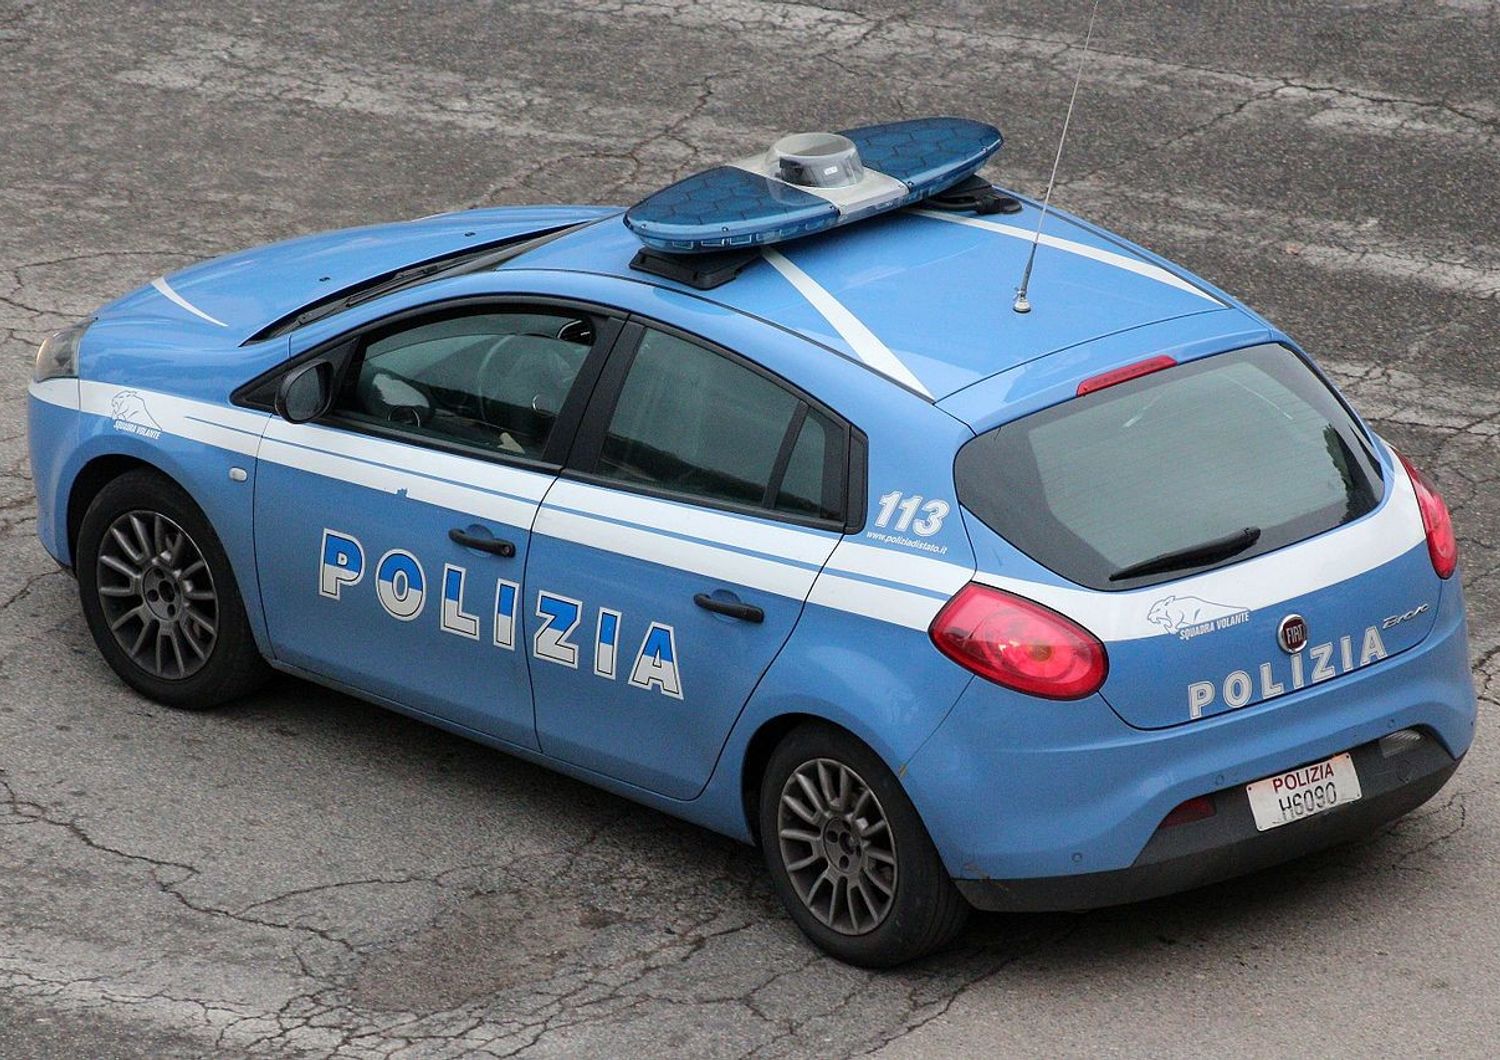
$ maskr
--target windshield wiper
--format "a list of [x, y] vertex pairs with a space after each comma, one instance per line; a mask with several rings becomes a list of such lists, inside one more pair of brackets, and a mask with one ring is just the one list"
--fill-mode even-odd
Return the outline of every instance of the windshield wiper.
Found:
[[267, 336], [295, 329], [411, 283], [417, 282], [439, 271], [451, 263], [451, 258], [444, 261], [411, 267], [397, 272], [368, 286], [356, 289], [353, 293], [332, 298], [315, 304], [286, 321], [277, 324], [265, 332]]
[[438, 279], [494, 268], [527, 252], [579, 229], [595, 223], [595, 218], [587, 221], [546, 231], [539, 235], [519, 240], [513, 240], [498, 247], [478, 248], [439, 260], [400, 271], [385, 280], [351, 294], [339, 308], [350, 307], [399, 289]]
[[1125, 567], [1109, 575], [1109, 581], [1113, 582], [1150, 575], [1193, 568], [1237, 555], [1253, 546], [1261, 536], [1260, 527], [1247, 527], [1217, 539], [1161, 554]]
[[313, 304], [290, 316], [275, 322], [251, 337], [247, 342], [273, 337], [294, 330], [314, 321], [400, 289], [455, 275], [496, 267], [550, 241], [614, 215], [596, 218], [485, 246], [467, 248], [437, 259], [404, 268]]
[[611, 214], [543, 232], [538, 235], [493, 249], [462, 261], [449, 267], [447, 272], [455, 275], [478, 272], [496, 268], [505, 263], [551, 242], [615, 216]]
[[386, 279], [352, 293], [339, 304], [340, 308], [351, 307], [403, 287], [413, 285], [449, 267], [452, 263], [452, 259], [412, 267], [399, 271]]

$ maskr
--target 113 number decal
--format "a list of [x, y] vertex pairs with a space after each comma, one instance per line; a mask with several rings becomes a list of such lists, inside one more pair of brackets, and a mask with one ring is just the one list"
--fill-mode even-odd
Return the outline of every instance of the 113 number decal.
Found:
[[[923, 495], [906, 495], [899, 491], [892, 491], [879, 498], [880, 507], [875, 523], [876, 527], [882, 529], [890, 528], [897, 533], [904, 533], [909, 530], [922, 537], [929, 537], [939, 532], [952, 507], [947, 502], [937, 499], [924, 501]], [[893, 517], [897, 517], [893, 527], [891, 524]]]

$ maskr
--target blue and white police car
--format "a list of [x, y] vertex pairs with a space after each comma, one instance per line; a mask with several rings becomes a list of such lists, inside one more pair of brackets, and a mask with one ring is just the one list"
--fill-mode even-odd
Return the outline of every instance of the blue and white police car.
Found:
[[[168, 705], [202, 709], [251, 691], [274, 669], [341, 689], [759, 846], [790, 916], [819, 946], [853, 963], [888, 965], [940, 947], [978, 909], [1076, 909], [1136, 900], [1216, 881], [1363, 834], [1423, 803], [1448, 780], [1471, 743], [1476, 717], [1453, 526], [1434, 484], [1369, 429], [1292, 339], [1220, 290], [1121, 238], [973, 178], [1000, 138], [988, 125], [902, 123], [805, 138], [671, 187], [633, 208], [487, 208], [297, 239], [195, 265], [151, 282], [42, 344], [29, 393], [30, 442], [43, 546], [75, 575], [97, 647], [126, 684]], [[1014, 312], [1009, 292], [1034, 246], [1030, 313]]]

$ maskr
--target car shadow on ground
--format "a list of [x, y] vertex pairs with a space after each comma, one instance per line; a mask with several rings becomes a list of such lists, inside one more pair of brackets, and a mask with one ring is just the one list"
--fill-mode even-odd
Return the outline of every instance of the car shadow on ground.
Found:
[[[426, 923], [401, 923], [388, 939], [371, 939], [347, 985], [355, 1003], [374, 1008], [437, 1011], [604, 960], [678, 944], [699, 951], [748, 930], [791, 963], [821, 961], [781, 911], [767, 883], [757, 850], [505, 754], [356, 699], [289, 678], [279, 678], [267, 692], [214, 714], [214, 725], [257, 730], [269, 740], [295, 741], [305, 762], [322, 762], [318, 772], [358, 787], [341, 806], [352, 828], [389, 831], [393, 849], [414, 829], [489, 829], [506, 838], [504, 859], [484, 870], [432, 864], [433, 875], [455, 871], [454, 898], [434, 909]], [[1374, 896], [1399, 853], [1400, 840], [1381, 835], [1243, 878], [1147, 902], [1083, 913], [979, 914], [950, 950], [886, 974], [937, 989], [951, 989], [1025, 960], [1029, 976], [1046, 969], [1064, 979], [1137, 965], [1143, 954], [1235, 943], [1274, 932], [1275, 925], [1316, 933], [1321, 916], [1332, 926], [1349, 905]], [[422, 795], [423, 819], [412, 823], [387, 788]], [[1245, 961], [1247, 954], [1226, 949], [1224, 959]], [[368, 856], [378, 862], [382, 845], [377, 839]], [[518, 832], [528, 856], [516, 858]]]

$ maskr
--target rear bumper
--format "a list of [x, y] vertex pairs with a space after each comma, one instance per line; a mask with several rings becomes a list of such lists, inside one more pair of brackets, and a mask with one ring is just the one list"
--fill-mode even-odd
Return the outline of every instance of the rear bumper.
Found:
[[1376, 740], [1351, 750], [1363, 793], [1359, 801], [1261, 833], [1256, 827], [1245, 790], [1242, 785], [1213, 793], [1216, 813], [1207, 819], [1157, 830], [1132, 866], [1118, 870], [1062, 876], [1013, 879], [969, 879], [955, 881], [964, 897], [977, 908], [992, 911], [1030, 912], [1086, 909], [1145, 900], [1229, 879], [1364, 836], [1428, 801], [1446, 782], [1460, 765], [1430, 733], [1420, 743], [1388, 758]]
[[[1252, 836], [1227, 831], [1192, 851], [1171, 848], [1157, 833], [1166, 814], [1187, 800], [1216, 793], [1240, 792], [1247, 783], [1376, 742], [1399, 729], [1419, 729], [1451, 768], [1472, 743], [1476, 714], [1461, 591], [1456, 578], [1444, 584], [1432, 630], [1422, 643], [1384, 662], [1266, 703], [1166, 729], [1132, 729], [1099, 697], [1064, 703], [1038, 700], [974, 679], [942, 724], [901, 769], [901, 780], [955, 881], [1006, 881], [1011, 893], [1028, 888], [1045, 896], [1047, 907], [1077, 908], [1189, 887], [1333, 843], [1417, 806], [1442, 784], [1440, 777], [1424, 792], [1413, 777], [1411, 790], [1385, 798], [1371, 785], [1365, 798], [1341, 810]], [[1208, 829], [1232, 826], [1234, 806], [1225, 806]], [[1198, 826], [1185, 824], [1171, 842], [1181, 842]], [[1065, 879], [1090, 877], [1074, 895]], [[1107, 897], [1112, 882], [1125, 888], [1118, 898]], [[1166, 865], [1182, 857], [1202, 864]]]

